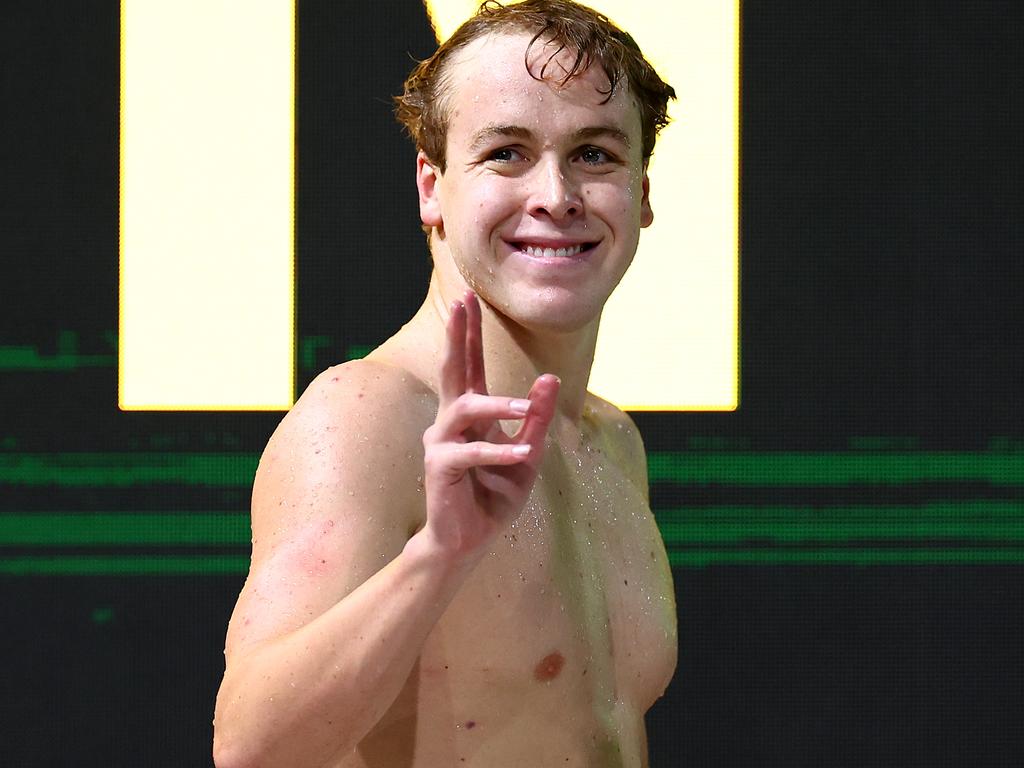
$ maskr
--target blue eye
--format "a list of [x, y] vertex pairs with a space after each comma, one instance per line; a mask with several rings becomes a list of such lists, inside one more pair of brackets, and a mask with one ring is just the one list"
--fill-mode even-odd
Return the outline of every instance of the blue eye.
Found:
[[508, 147], [504, 148], [498, 149], [490, 153], [487, 159], [502, 163], [507, 163], [512, 162], [519, 153], [515, 149]]
[[586, 164], [594, 165], [610, 161], [610, 155], [602, 149], [595, 147], [586, 147], [581, 151], [580, 156]]

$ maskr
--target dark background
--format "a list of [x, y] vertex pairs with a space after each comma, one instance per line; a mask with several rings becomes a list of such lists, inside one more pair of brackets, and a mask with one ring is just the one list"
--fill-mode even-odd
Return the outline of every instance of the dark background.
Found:
[[[742, 405], [734, 414], [635, 414], [652, 454], [710, 453], [719, 464], [793, 452], [805, 457], [899, 451], [909, 456], [1009, 457], [1011, 467], [1024, 463], [1024, 357], [1021, 353], [1022, 165], [1022, 6], [1015, 2], [746, 0], [742, 13]], [[674, 569], [680, 617], [680, 664], [674, 683], [648, 717], [652, 766], [1014, 766], [1024, 763], [1023, 549], [1024, 491], [1017, 468], [999, 483], [951, 469], [948, 478], [793, 483], [657, 481], [651, 489], [655, 512], [729, 504], [822, 509], [848, 504], [910, 510], [935, 501], [1000, 502], [1015, 515], [986, 546], [1006, 553], [999, 563], [972, 555], [979, 543], [966, 537], [844, 542], [846, 549], [887, 547], [918, 554], [893, 564], [855, 565], [839, 560], [679, 565]], [[245, 511], [249, 489], [240, 482], [64, 480], [24, 474], [30, 460], [90, 463], [88, 457], [185, 453], [258, 455], [281, 413], [121, 413], [116, 406], [118, 89], [118, 4], [113, 2], [23, 2], [7, 2], [0, 18], [0, 513]], [[16, 559], [123, 553], [123, 546], [25, 545], [0, 538], [0, 649], [0, 766], [196, 766], [209, 764], [213, 699], [221, 675], [223, 630], [245, 573], [98, 573], [18, 572]], [[416, 212], [412, 149], [394, 122], [389, 101], [413, 64], [435, 45], [423, 9], [415, 0], [368, 3], [299, 2], [297, 195], [299, 392], [318, 371], [386, 338], [413, 312], [425, 292], [429, 263]], [[32, 346], [45, 358], [72, 343], [95, 363], [55, 369], [21, 362], [9, 349]], [[246, 554], [245, 544], [130, 548], [140, 556]], [[753, 541], [744, 546], [787, 553], [776, 541]], [[963, 558], [920, 557], [940, 550]]]

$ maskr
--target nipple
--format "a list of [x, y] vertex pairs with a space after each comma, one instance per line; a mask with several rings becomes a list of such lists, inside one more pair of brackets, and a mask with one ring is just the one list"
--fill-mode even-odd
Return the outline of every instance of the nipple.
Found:
[[564, 656], [556, 651], [544, 657], [536, 666], [534, 670], [534, 678], [539, 682], [549, 682], [554, 679], [560, 674], [565, 662]]

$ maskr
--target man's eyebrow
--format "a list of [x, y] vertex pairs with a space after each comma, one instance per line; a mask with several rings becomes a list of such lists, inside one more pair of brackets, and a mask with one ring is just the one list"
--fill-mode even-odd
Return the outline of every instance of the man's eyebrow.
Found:
[[[470, 144], [470, 151], [475, 151], [481, 148], [496, 137], [511, 137], [525, 139], [533, 139], [533, 134], [528, 128], [512, 125], [491, 124], [486, 126], [478, 131], [474, 135]], [[574, 141], [603, 137], [607, 137], [617, 141], [630, 149], [631, 143], [627, 134], [619, 128], [609, 125], [600, 125], [598, 126], [587, 126], [576, 131], [572, 136]]]
[[605, 137], [613, 139], [624, 145], [625, 147], [630, 148], [631, 144], [629, 137], [625, 132], [618, 128], [608, 125], [593, 126], [582, 128], [574, 133], [574, 138], [578, 140]]
[[533, 134], [529, 129], [520, 126], [491, 124], [486, 126], [480, 130], [474, 135], [470, 145], [470, 151], [475, 151], [481, 148], [490, 141], [496, 137], [512, 137], [526, 139], [532, 138]]

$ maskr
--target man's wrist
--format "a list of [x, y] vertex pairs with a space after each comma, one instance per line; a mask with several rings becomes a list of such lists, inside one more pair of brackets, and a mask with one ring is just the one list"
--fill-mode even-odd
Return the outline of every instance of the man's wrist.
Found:
[[410, 565], [415, 568], [421, 568], [448, 576], [463, 576], [473, 569], [482, 556], [482, 552], [470, 552], [455, 550], [442, 544], [433, 533], [429, 526], [424, 526], [407, 541], [403, 551], [403, 557], [409, 558]]

